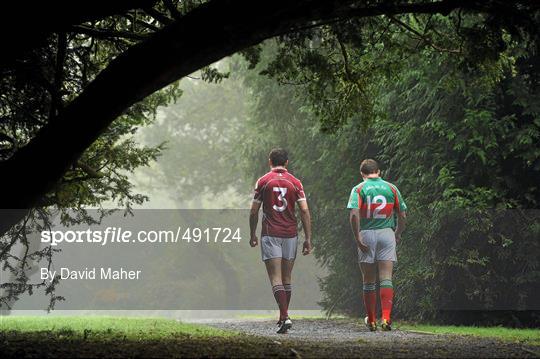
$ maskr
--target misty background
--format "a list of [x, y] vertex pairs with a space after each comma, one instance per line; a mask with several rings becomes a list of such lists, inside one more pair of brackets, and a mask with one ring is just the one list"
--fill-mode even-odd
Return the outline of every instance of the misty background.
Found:
[[[143, 268], [147, 274], [144, 283], [153, 282], [152, 289], [141, 283], [120, 281], [102, 284], [97, 281], [68, 281], [57, 286], [57, 294], [66, 298], [66, 302], [59, 302], [51, 315], [97, 314], [155, 315], [194, 320], [210, 318], [274, 313], [276, 309], [270, 286], [263, 263], [260, 258], [260, 248], [249, 248], [248, 216], [255, 180], [268, 170], [267, 156], [259, 156], [255, 165], [259, 170], [247, 176], [238, 157], [242, 144], [240, 138], [245, 135], [252, 98], [244, 82], [246, 63], [239, 56], [220, 61], [212, 66], [219, 71], [231, 74], [226, 78], [212, 82], [202, 80], [200, 71], [178, 82], [182, 94], [175, 103], [158, 108], [155, 120], [150, 125], [137, 128], [133, 138], [135, 142], [147, 147], [163, 146], [159, 157], [129, 174], [129, 179], [133, 186], [132, 191], [149, 197], [145, 202], [133, 206], [134, 213], [126, 219], [120, 212], [108, 218], [101, 224], [92, 226], [93, 230], [114, 226], [126, 228], [167, 228], [177, 224], [187, 226], [205, 226], [215, 209], [229, 209], [230, 217], [212, 225], [242, 228], [242, 243], [233, 246], [218, 244], [207, 246], [170, 246], [166, 248], [146, 245], [126, 249], [108, 247], [59, 245], [60, 252], [55, 255], [54, 268], [65, 266], [75, 268], [110, 266], [122, 263], [128, 267]], [[324, 266], [317, 262], [314, 256], [304, 256], [300, 254], [295, 264], [292, 312], [304, 315], [321, 315], [319, 281], [325, 274]], [[48, 300], [44, 292], [29, 296], [22, 296], [9, 314], [22, 315], [46, 314], [41, 309]], [[64, 226], [57, 222], [52, 228], [56, 230], [83, 230], [89, 226]], [[102, 206], [111, 209], [118, 208], [115, 202], [109, 201]], [[178, 221], [160, 221], [161, 216], [177, 217]], [[30, 278], [37, 282], [39, 273], [34, 270]], [[300, 247], [304, 237], [300, 232]], [[176, 295], [177, 303], [170, 302]], [[170, 210], [192, 210], [176, 212]]]

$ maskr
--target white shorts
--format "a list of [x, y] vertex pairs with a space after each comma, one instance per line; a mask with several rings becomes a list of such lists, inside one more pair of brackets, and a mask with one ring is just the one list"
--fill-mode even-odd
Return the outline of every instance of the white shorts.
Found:
[[383, 228], [385, 229], [369, 230], [362, 230], [360, 231], [363, 243], [370, 248], [369, 249], [366, 254], [358, 248], [358, 261], [365, 263], [373, 263], [376, 261], [386, 260], [395, 262], [397, 261], [396, 248], [396, 243], [394, 231], [390, 228]]
[[263, 261], [274, 258], [281, 258], [289, 260], [293, 260], [296, 258], [298, 242], [298, 237], [287, 238], [283, 238], [268, 236], [263, 236], [261, 239], [261, 252]]

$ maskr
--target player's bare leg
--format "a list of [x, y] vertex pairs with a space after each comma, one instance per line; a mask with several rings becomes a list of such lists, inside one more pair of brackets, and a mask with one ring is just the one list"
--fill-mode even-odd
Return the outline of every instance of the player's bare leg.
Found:
[[391, 261], [378, 261], [379, 280], [380, 296], [382, 313], [381, 320], [382, 323], [381, 326], [383, 330], [391, 330], [391, 313], [393, 301], [393, 286], [392, 282], [393, 262]]
[[280, 258], [272, 258], [264, 261], [270, 282], [272, 286], [272, 287], [278, 285], [283, 285], [281, 271], [281, 265], [282, 259]]
[[376, 289], [377, 265], [373, 263], [368, 263], [360, 262], [360, 268], [362, 273], [363, 279], [363, 294], [364, 304], [367, 316], [365, 319], [365, 323], [368, 328], [372, 331], [376, 331]]
[[287, 306], [289, 307], [292, 294], [292, 272], [294, 265], [295, 260], [291, 260], [285, 259], [283, 257], [281, 264], [281, 269], [282, 281], [287, 297]]

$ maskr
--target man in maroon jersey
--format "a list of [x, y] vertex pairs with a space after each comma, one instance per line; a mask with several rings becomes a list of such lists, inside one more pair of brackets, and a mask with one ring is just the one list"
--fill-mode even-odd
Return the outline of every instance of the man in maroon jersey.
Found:
[[263, 213], [261, 237], [261, 245], [262, 259], [265, 263], [267, 271], [272, 287], [273, 293], [280, 311], [280, 317], [278, 323], [278, 333], [286, 333], [293, 325], [288, 315], [288, 308], [292, 292], [291, 274], [296, 256], [298, 242], [297, 223], [295, 212], [295, 204], [298, 203], [300, 209], [301, 219], [305, 235], [305, 240], [303, 244], [303, 254], [307, 255], [312, 251], [311, 238], [311, 222], [309, 210], [301, 182], [287, 171], [288, 155], [285, 150], [278, 148], [271, 151], [269, 155], [269, 163], [271, 170], [257, 181], [250, 213], [250, 227], [251, 235], [250, 244], [252, 248], [258, 245], [258, 239], [256, 235], [256, 230], [258, 222], [258, 213], [262, 202], [263, 208]]

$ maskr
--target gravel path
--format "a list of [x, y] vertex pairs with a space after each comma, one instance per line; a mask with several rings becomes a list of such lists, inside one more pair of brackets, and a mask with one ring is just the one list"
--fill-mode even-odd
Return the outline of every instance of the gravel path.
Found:
[[375, 356], [390, 357], [540, 357], [540, 348], [532, 347], [527, 347], [517, 343], [503, 342], [495, 339], [453, 335], [438, 335], [406, 331], [397, 329], [390, 332], [371, 332], [357, 322], [347, 319], [328, 320], [320, 319], [307, 319], [293, 320], [293, 327], [287, 335], [275, 334], [275, 321], [265, 320], [227, 319], [229, 320], [211, 320], [198, 322], [223, 329], [233, 330], [269, 339], [280, 345], [289, 347], [293, 356], [320, 357], [330, 356], [351, 357], [371, 357]]

